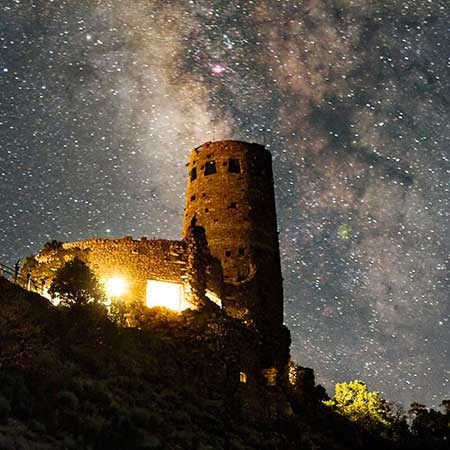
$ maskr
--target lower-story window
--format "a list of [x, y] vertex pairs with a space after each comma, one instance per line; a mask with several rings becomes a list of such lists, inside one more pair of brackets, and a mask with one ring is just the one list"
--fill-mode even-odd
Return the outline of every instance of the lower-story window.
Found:
[[166, 307], [175, 311], [181, 311], [188, 308], [189, 306], [185, 300], [183, 285], [179, 283], [155, 280], [148, 280], [147, 282], [146, 303], [148, 307], [152, 307], [159, 306]]

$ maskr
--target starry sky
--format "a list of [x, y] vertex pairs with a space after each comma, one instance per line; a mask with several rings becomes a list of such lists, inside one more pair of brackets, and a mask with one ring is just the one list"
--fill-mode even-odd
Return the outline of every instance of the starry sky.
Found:
[[413, 399], [434, 407], [450, 395], [449, 181], [450, 177], [450, 11], [447, 0], [107, 0], [0, 0], [0, 260], [9, 264], [36, 251], [49, 239], [71, 241], [95, 236], [181, 238], [185, 183], [185, 164], [191, 149], [208, 140], [239, 139], [266, 144], [273, 156], [283, 273], [285, 280], [285, 321], [292, 334], [292, 355], [297, 363], [314, 368], [318, 379], [332, 395], [334, 383], [360, 378], [388, 399], [408, 405]]

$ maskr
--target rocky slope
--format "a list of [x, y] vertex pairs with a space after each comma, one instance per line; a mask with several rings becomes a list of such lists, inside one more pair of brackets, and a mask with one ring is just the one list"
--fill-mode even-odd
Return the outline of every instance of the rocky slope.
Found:
[[[330, 411], [319, 401], [324, 392], [314, 386], [313, 371], [295, 367], [295, 382], [274, 386], [265, 386], [251, 375], [251, 361], [261, 344], [256, 335], [236, 321], [225, 317], [218, 309], [174, 315], [165, 310], [136, 310], [132, 312], [135, 327], [120, 327], [108, 318], [103, 308], [91, 305], [80, 308], [54, 307], [43, 298], [23, 290], [0, 277], [0, 449], [52, 449], [130, 449], [194, 449], [203, 450], [236, 449], [371, 449], [386, 445], [375, 436], [369, 436]], [[246, 384], [241, 372], [244, 364], [249, 374]]]

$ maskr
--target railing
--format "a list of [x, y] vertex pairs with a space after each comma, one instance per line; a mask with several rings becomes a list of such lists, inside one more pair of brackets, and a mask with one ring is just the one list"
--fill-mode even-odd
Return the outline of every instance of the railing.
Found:
[[20, 271], [20, 266], [18, 262], [14, 268], [8, 266], [0, 262], [0, 275], [7, 279], [11, 282], [20, 285], [30, 291], [39, 292], [40, 290], [36, 282], [32, 279], [30, 275], [23, 276]]

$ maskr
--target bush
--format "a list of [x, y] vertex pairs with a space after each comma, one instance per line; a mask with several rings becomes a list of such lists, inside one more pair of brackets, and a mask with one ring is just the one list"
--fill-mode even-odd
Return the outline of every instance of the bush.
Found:
[[0, 421], [4, 422], [8, 419], [11, 412], [11, 407], [10, 403], [5, 397], [1, 396], [0, 397]]
[[379, 396], [378, 392], [369, 392], [365, 383], [357, 380], [347, 383], [337, 383], [335, 390], [335, 396], [330, 400], [323, 402], [324, 404], [333, 408], [340, 414], [353, 422], [357, 423], [370, 432], [379, 433], [384, 433], [393, 425], [394, 419], [391, 409], [388, 403]]
[[63, 304], [72, 305], [84, 305], [90, 302], [101, 303], [106, 300], [105, 294], [95, 275], [85, 263], [76, 257], [71, 261], [67, 262], [64, 266], [57, 271], [49, 290], [50, 294], [59, 298]]
[[60, 408], [69, 410], [74, 411], [78, 409], [79, 403], [79, 401], [77, 397], [73, 392], [69, 391], [61, 391], [58, 395], [57, 399], [58, 405], [59, 403]]
[[160, 439], [157, 438], [159, 437], [154, 436], [150, 435], [152, 436], [146, 436], [143, 443], [142, 444], [138, 446], [138, 450], [158, 450], [163, 449]]

